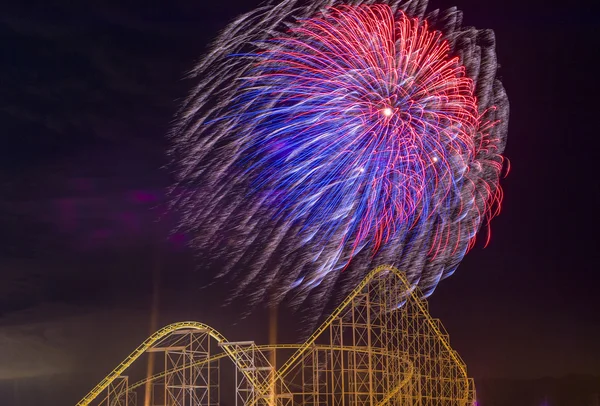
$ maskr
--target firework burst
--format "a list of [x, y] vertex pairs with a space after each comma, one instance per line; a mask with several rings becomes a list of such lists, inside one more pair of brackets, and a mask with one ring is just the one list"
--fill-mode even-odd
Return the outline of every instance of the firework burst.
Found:
[[203, 79], [181, 111], [174, 133], [173, 158], [179, 174], [176, 204], [184, 211], [182, 225], [195, 235], [194, 244], [226, 262], [221, 275], [238, 275], [237, 292], [248, 291], [256, 302], [267, 295], [279, 301], [291, 291], [298, 302], [310, 297], [321, 303], [331, 298], [334, 290], [342, 295], [373, 266], [387, 262], [406, 271], [410, 280], [429, 294], [442, 278], [451, 274], [474, 242], [477, 231], [497, 213], [502, 194], [497, 182], [502, 168], [508, 113], [507, 98], [497, 79], [493, 32], [461, 27], [461, 13], [455, 10], [425, 14], [426, 1], [413, 1], [397, 4], [317, 4], [300, 8], [295, 1], [285, 1], [276, 6], [268, 5], [241, 17], [224, 31], [210, 54], [197, 66], [193, 74]]

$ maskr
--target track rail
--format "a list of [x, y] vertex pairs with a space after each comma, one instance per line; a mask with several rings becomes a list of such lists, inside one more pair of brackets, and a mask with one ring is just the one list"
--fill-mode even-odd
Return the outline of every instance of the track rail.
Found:
[[206, 324], [190, 321], [175, 323], [166, 326], [157, 331], [149, 337], [140, 345], [83, 398], [75, 406], [87, 406], [92, 401], [143, 354], [155, 344], [168, 335], [178, 330], [191, 329], [205, 331], [219, 343], [226, 342], [226, 338], [217, 331]]
[[[230, 345], [224, 336], [216, 330], [205, 324], [192, 321], [185, 321], [168, 325], [155, 332], [141, 344], [97, 385], [78, 402], [75, 406], [87, 406], [94, 400], [120, 376], [143, 354], [166, 337], [180, 330], [193, 330], [202, 331], [216, 341], [223, 352], [214, 355], [204, 360], [198, 362], [193, 366], [201, 366], [225, 358], [230, 358], [235, 365], [258, 390], [262, 396], [268, 395], [269, 388], [265, 386], [264, 382], [259, 382], [255, 376], [245, 372], [246, 368], [240, 355], [245, 352], [257, 350], [262, 351], [272, 351], [285, 349], [296, 350], [279, 369], [273, 369], [273, 376], [275, 380], [284, 383], [285, 377], [300, 360], [311, 350], [348, 351], [367, 351], [374, 353], [377, 349], [366, 350], [360, 347], [335, 348], [330, 345], [324, 345], [316, 344], [317, 339], [328, 329], [378, 275], [385, 273], [390, 273], [399, 279], [405, 292], [413, 299], [423, 318], [423, 322], [434, 331], [443, 347], [457, 366], [464, 378], [468, 379], [465, 364], [458, 354], [451, 348], [447, 335], [441, 326], [430, 316], [425, 302], [420, 298], [418, 289], [410, 285], [404, 274], [395, 267], [384, 265], [373, 269], [320, 326], [307, 341], [301, 344], [253, 345], [247, 348], [236, 348]], [[410, 380], [415, 372], [413, 364], [407, 356], [401, 356], [408, 367], [398, 385], [377, 405], [382, 405], [395, 396]], [[141, 380], [132, 385], [129, 390], [138, 388], [146, 383], [166, 376], [179, 370], [177, 367]]]

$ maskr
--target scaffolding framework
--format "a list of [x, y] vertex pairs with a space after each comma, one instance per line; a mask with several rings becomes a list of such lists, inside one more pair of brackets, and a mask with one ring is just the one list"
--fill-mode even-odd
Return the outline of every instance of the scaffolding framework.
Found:
[[[417, 290], [408, 283], [403, 273], [390, 266], [381, 266], [372, 271], [338, 307], [305, 343], [299, 344], [257, 345], [253, 341], [231, 342], [209, 326], [195, 322], [176, 323], [165, 327], [151, 336], [76, 405], [79, 406], [95, 405], [102, 406], [192, 406], [221, 404], [221, 361], [230, 361], [234, 369], [234, 381], [222, 386], [235, 391], [235, 406], [290, 406], [295, 405], [332, 406], [471, 406], [476, 401], [473, 381], [468, 376], [464, 362], [450, 346], [449, 337], [439, 320], [430, 317], [427, 305]], [[163, 361], [158, 363], [159, 371], [133, 384], [124, 373], [144, 356], [161, 354]], [[276, 358], [287, 360], [278, 368], [269, 361]]]

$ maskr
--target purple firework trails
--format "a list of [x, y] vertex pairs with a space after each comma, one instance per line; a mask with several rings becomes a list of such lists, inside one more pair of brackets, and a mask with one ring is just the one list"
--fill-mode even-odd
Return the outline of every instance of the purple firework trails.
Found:
[[498, 182], [502, 167], [508, 117], [508, 99], [497, 78], [493, 31], [461, 27], [461, 13], [455, 9], [425, 13], [427, 1], [394, 2], [390, 4], [315, 2], [308, 6], [289, 0], [276, 5], [266, 5], [238, 18], [219, 36], [213, 48], [192, 73], [201, 80], [181, 109], [173, 135], [172, 157], [178, 174], [175, 203], [183, 212], [182, 226], [194, 235], [194, 244], [225, 264], [220, 275], [237, 275], [237, 292], [248, 292], [255, 302], [267, 296], [279, 302], [291, 291], [296, 302], [310, 298], [320, 304], [349, 291], [374, 265], [391, 264], [406, 272], [410, 280], [429, 295], [441, 279], [452, 274], [474, 242], [477, 231], [498, 212], [502, 195]]

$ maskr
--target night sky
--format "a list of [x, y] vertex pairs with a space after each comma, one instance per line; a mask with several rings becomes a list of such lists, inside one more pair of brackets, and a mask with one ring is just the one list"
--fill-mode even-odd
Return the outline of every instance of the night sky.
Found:
[[[152, 308], [158, 310], [157, 326], [188, 319], [209, 323], [230, 339], [266, 342], [266, 310], [259, 307], [251, 318], [239, 320], [237, 306], [221, 307], [228, 294], [227, 285], [204, 288], [213, 275], [198, 269], [203, 260], [185, 245], [189, 236], [171, 232], [177, 216], [165, 209], [165, 190], [173, 180], [165, 165], [166, 136], [179, 103], [196, 81], [183, 78], [214, 37], [234, 16], [253, 7], [258, 1], [168, 1], [138, 6], [96, 0], [83, 2], [49, 1], [4, 3], [0, 15], [0, 135], [0, 231], [0, 405], [63, 405], [74, 404], [150, 333]], [[467, 0], [430, 0], [430, 9], [455, 5], [465, 12], [464, 24], [496, 31], [499, 72], [511, 102], [507, 155], [512, 171], [502, 183], [506, 195], [501, 215], [492, 222], [492, 241], [486, 249], [479, 244], [465, 259], [454, 276], [442, 282], [430, 299], [431, 315], [441, 318], [455, 347], [477, 381], [495, 378], [527, 379], [574, 374], [600, 375], [600, 282], [598, 142], [598, 34], [600, 26], [597, 12], [574, 0], [555, 7], [546, 1], [508, 0], [495, 2]], [[298, 340], [300, 318], [290, 314], [279, 335], [284, 341]]]

